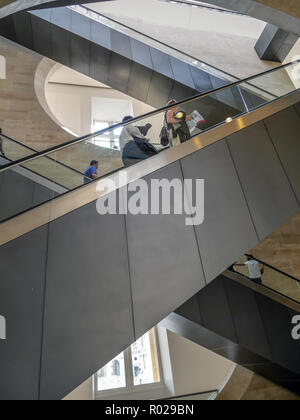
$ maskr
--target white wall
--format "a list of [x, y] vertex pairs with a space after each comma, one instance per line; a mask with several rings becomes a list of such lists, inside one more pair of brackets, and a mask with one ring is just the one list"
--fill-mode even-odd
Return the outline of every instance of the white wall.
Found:
[[93, 380], [94, 379], [90, 378], [77, 388], [74, 391], [64, 398], [65, 401], [76, 401], [74, 400], [84, 401], [93, 400]]
[[130, 102], [132, 104], [133, 116], [138, 116], [153, 111], [152, 107], [137, 100], [110, 88], [61, 65], [51, 77], [46, 86], [46, 99], [52, 112], [61, 124], [77, 136], [82, 136], [91, 133], [91, 129], [93, 118], [93, 114], [97, 114], [97, 118], [101, 118], [101, 106], [102, 108], [104, 122], [110, 107], [110, 115], [115, 114], [115, 122], [119, 122], [126, 115], [122, 115], [122, 109], [127, 110], [128, 107], [122, 108], [118, 102], [118, 107], [114, 107], [115, 101], [120, 101], [126, 103]]
[[279, 64], [261, 61], [255, 51], [254, 47], [266, 24], [266, 23], [250, 17], [215, 11], [183, 5], [173, 4], [156, 0], [117, 0], [113, 2], [93, 3], [87, 6], [131, 27], [177, 48], [181, 51], [191, 54], [197, 58], [239, 77], [243, 78], [260, 73]]
[[219, 390], [230, 377], [236, 364], [190, 341], [169, 331], [167, 332], [168, 338], [173, 377], [174, 391], [175, 395], [182, 395], [213, 390]]

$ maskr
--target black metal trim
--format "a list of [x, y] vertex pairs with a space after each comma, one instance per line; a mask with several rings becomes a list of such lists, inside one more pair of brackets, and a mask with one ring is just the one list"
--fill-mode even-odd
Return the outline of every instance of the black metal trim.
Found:
[[[57, 164], [61, 165], [66, 168], [72, 171], [72, 172], [76, 172], [78, 175], [83, 176], [85, 175], [76, 169], [69, 166], [63, 163], [64, 162], [57, 161], [49, 156], [45, 156], [45, 158], [49, 159]], [[34, 149], [18, 141], [7, 136], [8, 135], [1, 134], [0, 137], [3, 137], [10, 141], [19, 145], [33, 152], [35, 153], [33, 154], [39, 153]], [[6, 159], [13, 163], [17, 162], [6, 157]], [[29, 155], [31, 156], [27, 156], [27, 158], [29, 158], [34, 155]], [[42, 175], [39, 175], [46, 179], [48, 179]]]
[[[193, 60], [198, 61], [218, 72], [222, 73], [226, 76], [234, 79], [237, 81], [242, 81], [239, 78], [223, 70], [219, 69], [213, 65], [209, 64], [206, 62], [185, 52], [183, 52], [173, 46], [159, 40], [138, 30], [134, 29], [127, 25], [116, 20], [90, 8], [84, 5], [79, 5], [80, 7], [100, 16], [107, 20], [117, 24], [135, 33], [151, 40], [155, 42], [187, 57]], [[271, 93], [262, 88], [258, 88], [263, 92], [273, 96], [275, 96]], [[205, 8], [205, 6], [198, 6]], [[250, 86], [254, 86], [249, 83]]]
[[176, 396], [169, 397], [161, 399], [158, 399], [158, 401], [169, 400], [174, 400], [183, 398], [188, 397], [190, 397], [198, 395], [202, 395], [211, 393], [217, 393], [218, 395], [219, 391], [217, 390], [211, 390], [209, 391], [205, 391], [199, 392], [188, 394]]
[[[163, 107], [151, 112], [135, 118], [125, 123], [119, 123], [114, 125], [110, 127], [99, 131], [64, 143], [58, 146], [55, 146], [38, 153], [32, 155], [32, 156], [15, 161], [14, 164], [3, 165], [0, 169], [0, 172], [3, 172], [11, 167], [16, 166], [30, 160], [45, 156], [49, 154], [63, 149], [72, 145], [77, 144], [90, 139], [94, 137], [102, 135], [106, 133], [128, 125], [156, 115], [160, 113], [166, 112], [174, 108], [174, 105], [168, 105], [170, 106]], [[238, 85], [274, 72], [284, 68], [286, 68], [296, 63], [300, 63], [300, 60], [296, 60], [295, 62], [289, 63], [284, 65], [245, 79], [213, 90], [208, 92], [202, 93], [176, 103], [177, 106], [183, 105], [194, 101], [217, 93], [230, 88], [234, 87]], [[275, 99], [280, 99], [283, 97], [279, 97]], [[299, 90], [299, 89], [295, 89], [295, 92]]]
[[[244, 254], [248, 257], [252, 257], [259, 262], [279, 273], [292, 279], [299, 283], [300, 283], [300, 280], [294, 277], [293, 276], [286, 273], [281, 270], [280, 270], [261, 260], [253, 256], [254, 255]], [[278, 292], [276, 293], [280, 293], [280, 294], [282, 293]], [[240, 274], [239, 272], [238, 274]], [[265, 287], [267, 287], [266, 285]], [[272, 288], [271, 290], [273, 290]], [[299, 301], [298, 303], [300, 303]]]

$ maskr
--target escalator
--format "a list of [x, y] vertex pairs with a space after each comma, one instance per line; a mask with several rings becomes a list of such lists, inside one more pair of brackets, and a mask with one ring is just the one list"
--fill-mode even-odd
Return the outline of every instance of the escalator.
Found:
[[[2, 197], [0, 209], [0, 219], [2, 222], [21, 209], [25, 211], [54, 198], [71, 190], [76, 187], [77, 183], [82, 181], [84, 174], [77, 169], [69, 167], [64, 163], [53, 161], [51, 157], [46, 157], [28, 167], [21, 165], [16, 166], [0, 174], [0, 194]], [[25, 159], [31, 156], [37, 152], [31, 148], [1, 133], [2, 149], [5, 155], [0, 155], [0, 168], [14, 163], [15, 161]]]
[[[81, 5], [76, 7], [64, 7], [20, 12], [1, 20], [0, 35], [8, 39], [115, 89], [155, 108], [160, 108], [173, 98], [179, 101], [200, 93], [207, 92], [239, 80], [234, 76], [218, 69], [173, 47], [101, 15]], [[244, 107], [240, 89], [248, 101], [257, 105], [263, 103], [260, 96], [263, 91], [271, 99], [275, 99], [267, 83], [260, 85], [258, 93], [253, 85], [250, 90], [241, 85], [228, 91], [226, 96], [208, 96], [202, 99], [202, 108], [205, 112], [208, 124], [213, 124], [212, 116], [216, 119], [227, 108], [227, 113], [238, 112]]]
[[[247, 92], [253, 85], [262, 102], [256, 105], [243, 94], [244, 108], [229, 115], [227, 107], [221, 115], [219, 110], [211, 125], [191, 127], [190, 140], [127, 168], [120, 168], [121, 154], [100, 179], [85, 185], [83, 178], [71, 178], [75, 185], [66, 192], [33, 204], [31, 209], [19, 199], [18, 184], [12, 181], [9, 189], [0, 190], [1, 203], [14, 203], [0, 224], [0, 257], [1, 275], [0, 312], [7, 322], [7, 339], [0, 342], [0, 399], [61, 399], [133, 342], [203, 289], [205, 291], [224, 270], [298, 211], [300, 206], [299, 157], [300, 92], [297, 87], [299, 63], [295, 62], [277, 69], [177, 103], [176, 111], [189, 114], [195, 110], [202, 111], [201, 103], [209, 97], [226, 97], [226, 93], [241, 87]], [[96, 210], [97, 200], [116, 200], [119, 208], [125, 210], [127, 194], [130, 201], [141, 179], [150, 187], [152, 180], [205, 180], [205, 218], [202, 224], [186, 225], [186, 214], [127, 214], [123, 211], [99, 216]], [[53, 177], [62, 163], [74, 169], [84, 154], [87, 163], [94, 157], [87, 154], [89, 143], [101, 142], [111, 130], [119, 133], [122, 123], [99, 132], [14, 161], [0, 168], [0, 177], [20, 167]], [[174, 105], [153, 112], [129, 122], [141, 126], [150, 123], [149, 140], [157, 145], [166, 112], [174, 110]], [[283, 76], [279, 95], [278, 85], [270, 98], [256, 86], [276, 80], [279, 73]], [[188, 202], [190, 207], [194, 197], [190, 194]], [[16, 193], [9, 197], [8, 190]]]
[[293, 338], [292, 332], [295, 327], [294, 318], [300, 314], [300, 281], [262, 262], [265, 268], [261, 284], [254, 283], [244, 274], [227, 270], [203, 290], [198, 293], [181, 307], [163, 321], [162, 325], [173, 332], [179, 334], [240, 365], [300, 395], [300, 364], [299, 349], [300, 341]]

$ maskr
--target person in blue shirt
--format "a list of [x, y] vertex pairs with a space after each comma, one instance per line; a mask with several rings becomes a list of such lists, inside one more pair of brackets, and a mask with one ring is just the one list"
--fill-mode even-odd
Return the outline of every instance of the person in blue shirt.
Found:
[[98, 177], [98, 161], [94, 160], [92, 161], [91, 161], [90, 165], [86, 171], [84, 173], [85, 177], [84, 178], [84, 184], [86, 184], [92, 181]]

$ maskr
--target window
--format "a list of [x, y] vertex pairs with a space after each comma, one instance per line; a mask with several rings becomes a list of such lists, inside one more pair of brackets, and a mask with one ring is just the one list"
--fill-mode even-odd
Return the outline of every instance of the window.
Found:
[[[103, 147], [113, 149], [120, 150], [119, 139], [120, 133], [121, 135], [122, 128], [117, 129], [98, 136], [90, 140], [91, 142], [100, 147]], [[94, 121], [93, 123], [92, 132], [95, 132], [106, 129], [111, 126], [115, 124], [116, 124], [116, 122]]]
[[134, 386], [156, 383], [160, 382], [160, 377], [157, 352], [155, 338], [155, 332], [150, 332], [142, 337], [135, 343], [131, 347], [131, 352], [134, 382]]
[[124, 358], [124, 353], [122, 353], [118, 356], [102, 369], [98, 372], [97, 377], [97, 385], [96, 389], [99, 391], [103, 391], [113, 389], [118, 389], [126, 387], [125, 369]]
[[156, 328], [152, 330], [139, 339], [128, 349], [110, 362], [95, 375], [95, 383], [96, 397], [100, 398], [106, 395], [116, 393], [128, 393], [138, 391], [145, 388], [161, 386], [161, 379], [159, 353], [157, 345]]

